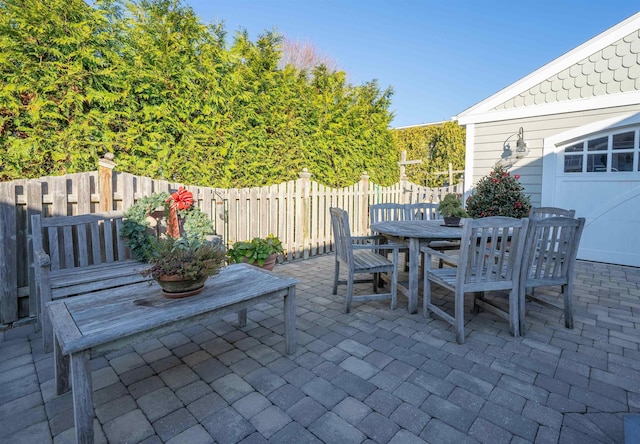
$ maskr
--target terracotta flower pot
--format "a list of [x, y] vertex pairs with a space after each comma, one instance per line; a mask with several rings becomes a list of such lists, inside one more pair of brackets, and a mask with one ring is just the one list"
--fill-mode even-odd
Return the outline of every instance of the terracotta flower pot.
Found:
[[204, 276], [197, 279], [187, 278], [177, 275], [164, 275], [157, 278], [156, 280], [163, 290], [163, 295], [168, 298], [180, 298], [199, 294], [204, 288], [205, 281], [207, 280], [207, 276]]
[[[255, 261], [252, 265], [253, 265], [257, 267], [265, 269], [269, 271], [273, 271], [277, 258], [277, 253], [272, 253], [265, 261], [263, 265], [262, 266], [258, 265]], [[247, 262], [246, 258], [242, 261]]]

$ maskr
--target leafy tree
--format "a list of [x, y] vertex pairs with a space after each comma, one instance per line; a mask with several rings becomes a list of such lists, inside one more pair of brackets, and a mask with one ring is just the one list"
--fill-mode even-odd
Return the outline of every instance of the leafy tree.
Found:
[[435, 175], [431, 173], [447, 171], [450, 162], [453, 166], [454, 171], [464, 169], [465, 158], [465, 130], [455, 122], [444, 122], [444, 123], [425, 126], [397, 129], [392, 131], [394, 145], [398, 151], [407, 150], [407, 159], [420, 159], [424, 162], [419, 165], [413, 165], [407, 168], [407, 177], [413, 182], [430, 186], [442, 186], [449, 178], [444, 175]]
[[98, 0], [90, 6], [81, 0], [0, 0], [0, 143], [6, 154], [0, 158], [0, 180], [95, 170], [97, 158], [112, 151], [122, 171], [180, 182], [222, 187], [266, 185], [296, 178], [305, 166], [318, 181], [337, 186], [351, 185], [366, 170], [377, 183], [394, 182], [397, 158], [388, 128], [392, 115], [388, 110], [392, 89], [381, 90], [375, 81], [356, 86], [346, 83], [346, 73], [332, 70], [321, 64], [311, 67], [284, 62], [282, 37], [267, 31], [253, 43], [245, 32], [238, 32], [228, 46], [223, 24], [203, 25], [191, 8], [176, 0]]
[[0, 143], [5, 153], [0, 160], [0, 178], [7, 179], [65, 173], [95, 169], [100, 143], [98, 116], [101, 108], [109, 107], [122, 97], [116, 72], [119, 64], [117, 49], [110, 39], [117, 32], [112, 21], [118, 14], [118, 9], [109, 3], [99, 1], [94, 9], [81, 0], [1, 0], [0, 5], [0, 120]]

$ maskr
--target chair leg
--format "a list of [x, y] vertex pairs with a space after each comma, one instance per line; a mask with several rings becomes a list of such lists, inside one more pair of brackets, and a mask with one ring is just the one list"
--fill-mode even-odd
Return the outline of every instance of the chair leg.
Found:
[[454, 328], [456, 335], [456, 339], [458, 344], [462, 344], [465, 342], [464, 327], [464, 292], [460, 289], [456, 289], [455, 293], [454, 310]]
[[573, 287], [572, 282], [566, 285], [562, 285], [562, 292], [564, 296], [564, 310], [565, 324], [566, 328], [573, 329], [574, 325], [572, 311], [573, 313]]
[[333, 288], [333, 294], [336, 295], [337, 293], [338, 284], [339, 278], [339, 272], [340, 264], [338, 260], [336, 260], [335, 263], [334, 281]]
[[476, 300], [484, 300], [484, 292], [475, 292], [474, 295], [474, 300], [472, 310], [471, 312], [474, 314], [478, 314], [482, 311], [482, 307], [476, 303]]
[[[395, 310], [397, 305], [397, 291], [398, 271], [397, 266], [394, 266], [392, 274], [391, 293], [391, 309]], [[398, 251], [397, 249], [393, 251], [393, 263], [397, 265], [398, 259]]]
[[345, 303], [345, 313], [349, 313], [350, 311], [353, 295], [353, 290], [354, 284], [353, 282], [354, 278], [353, 274], [348, 277], [347, 287], [347, 291]]
[[518, 307], [519, 327], [520, 333], [523, 337], [526, 332], [526, 321], [525, 317], [526, 313], [526, 288], [521, 285], [518, 294]]
[[519, 319], [519, 314], [518, 307], [519, 309], [518, 294], [518, 288], [512, 288], [509, 293], [509, 308], [508, 306], [509, 313], [509, 317], [510, 329], [513, 336], [516, 337], [520, 336]]
[[[429, 318], [430, 311], [429, 306], [431, 303], [431, 282], [427, 279], [428, 273], [428, 269], [426, 266], [423, 270], [423, 317]], [[428, 257], [428, 260], [431, 260], [431, 257]]]

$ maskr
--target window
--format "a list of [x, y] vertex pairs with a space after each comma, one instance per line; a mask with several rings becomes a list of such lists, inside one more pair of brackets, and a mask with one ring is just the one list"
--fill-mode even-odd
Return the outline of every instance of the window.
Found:
[[595, 173], [618, 172], [628, 172], [636, 170], [640, 172], [640, 164], [638, 160], [638, 130], [620, 132], [614, 132], [606, 135], [602, 134], [564, 147], [564, 173]]

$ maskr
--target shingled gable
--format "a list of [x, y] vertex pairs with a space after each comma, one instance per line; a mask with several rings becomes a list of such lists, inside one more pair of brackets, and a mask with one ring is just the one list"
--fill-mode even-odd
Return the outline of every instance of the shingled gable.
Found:
[[522, 118], [620, 106], [640, 103], [640, 12], [620, 23], [542, 67], [529, 75], [464, 111], [454, 118], [462, 125]]

